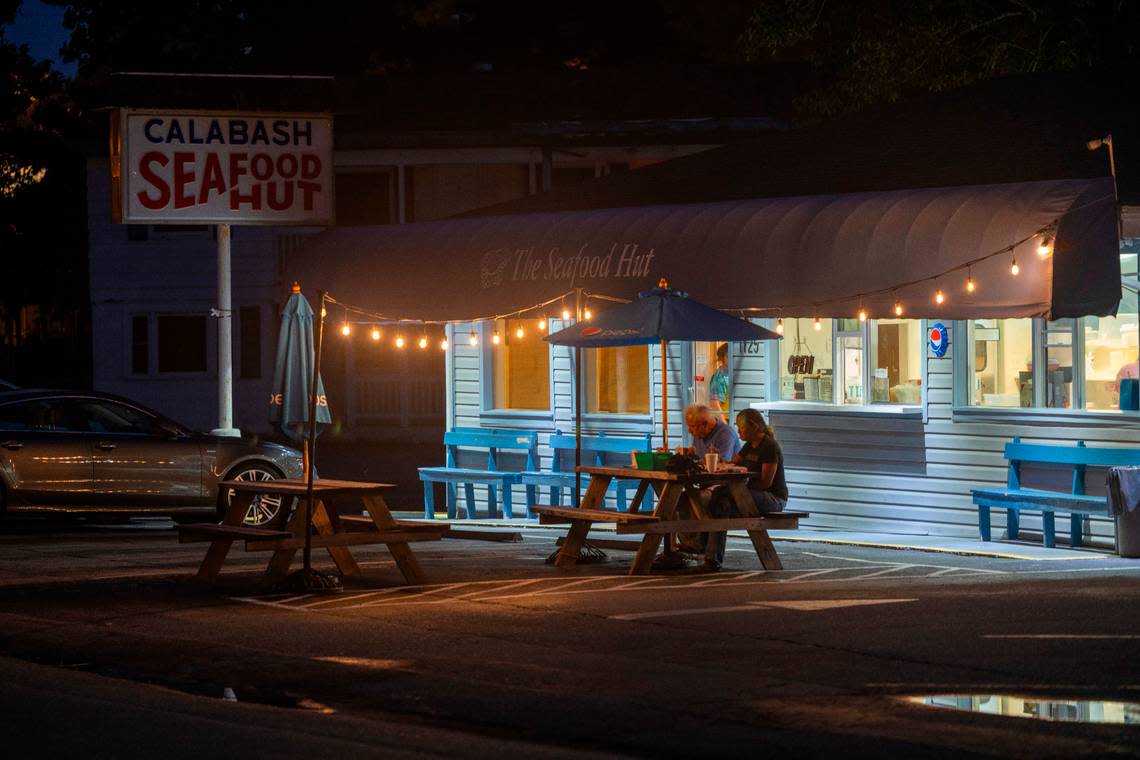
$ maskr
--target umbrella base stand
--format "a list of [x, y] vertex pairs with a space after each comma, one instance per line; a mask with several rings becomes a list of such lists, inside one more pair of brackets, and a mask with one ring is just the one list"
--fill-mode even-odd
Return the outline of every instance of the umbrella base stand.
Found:
[[[579, 551], [577, 562], [578, 564], [603, 562], [607, 559], [607, 555], [600, 549], [588, 542], [584, 542]], [[561, 550], [559, 548], [546, 558], [546, 564], [554, 564]]]
[[340, 576], [333, 574], [319, 572], [311, 568], [296, 570], [276, 585], [276, 590], [297, 593], [335, 593], [341, 591], [343, 587]]

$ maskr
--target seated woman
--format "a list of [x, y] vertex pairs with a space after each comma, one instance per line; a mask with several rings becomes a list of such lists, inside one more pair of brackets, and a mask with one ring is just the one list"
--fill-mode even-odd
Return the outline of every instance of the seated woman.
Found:
[[[765, 514], [784, 511], [787, 503], [788, 493], [785, 477], [782, 452], [772, 429], [756, 409], [746, 409], [737, 415], [736, 421], [739, 434], [744, 443], [732, 463], [746, 468], [756, 474], [748, 480], [748, 490], [759, 512]], [[720, 569], [724, 558], [727, 533], [721, 532], [706, 534], [704, 571], [713, 572]], [[714, 517], [731, 517], [736, 511], [735, 506], [726, 489], [718, 489], [708, 508]]]

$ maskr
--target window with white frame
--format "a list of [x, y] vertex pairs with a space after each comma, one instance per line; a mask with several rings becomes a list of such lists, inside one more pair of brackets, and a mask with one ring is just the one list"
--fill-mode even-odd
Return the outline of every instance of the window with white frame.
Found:
[[585, 409], [588, 413], [629, 414], [649, 415], [650, 411], [649, 347], [644, 345], [632, 346], [595, 349], [586, 350], [583, 355], [585, 367]]
[[[1099, 412], [1120, 412], [1120, 380], [1140, 377], [1138, 362], [1139, 341], [1137, 297], [1137, 254], [1129, 252], [1121, 256], [1122, 274], [1122, 295], [1117, 315], [1107, 317], [1088, 317], [1050, 321], [1039, 319], [979, 319], [966, 322], [967, 350], [967, 376], [966, 401], [971, 406], [983, 408], [1027, 408], [1072, 409]], [[1136, 241], [1126, 241], [1123, 249], [1127, 251]]]
[[540, 321], [545, 325], [545, 320], [533, 319], [500, 319], [494, 321], [486, 334], [490, 366], [491, 391], [490, 396], [491, 408], [495, 410], [546, 411], [551, 410], [550, 365], [550, 345], [543, 340], [547, 330], [539, 328]]
[[785, 319], [784, 338], [780, 343], [778, 362], [778, 398], [783, 401], [800, 401], [849, 405], [920, 404], [923, 354], [923, 334], [920, 320], [890, 319], [861, 321], [854, 319], [827, 320], [803, 318]]

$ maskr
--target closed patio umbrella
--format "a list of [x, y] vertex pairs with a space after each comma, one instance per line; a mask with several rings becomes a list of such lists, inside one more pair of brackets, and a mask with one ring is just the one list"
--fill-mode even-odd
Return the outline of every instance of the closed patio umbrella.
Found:
[[[292, 439], [304, 441], [304, 475], [310, 486], [306, 506], [306, 525], [302, 572], [296, 582], [305, 588], [327, 586], [325, 580], [315, 580], [311, 567], [311, 539], [313, 499], [311, 486], [315, 473], [315, 436], [332, 421], [319, 372], [320, 350], [314, 349], [313, 310], [301, 292], [299, 284], [294, 283], [290, 297], [283, 309], [270, 400], [270, 420]], [[310, 417], [315, 419], [315, 425], [309, 426]]]

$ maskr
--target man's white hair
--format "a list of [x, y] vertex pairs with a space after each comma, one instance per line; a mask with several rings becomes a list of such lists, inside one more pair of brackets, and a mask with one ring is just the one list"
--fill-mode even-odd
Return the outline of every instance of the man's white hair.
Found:
[[684, 419], [686, 423], [690, 423], [706, 419], [714, 418], [712, 411], [707, 405], [701, 404], [691, 404], [684, 410]]

